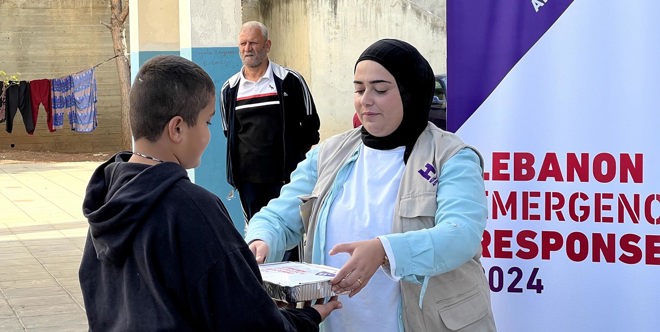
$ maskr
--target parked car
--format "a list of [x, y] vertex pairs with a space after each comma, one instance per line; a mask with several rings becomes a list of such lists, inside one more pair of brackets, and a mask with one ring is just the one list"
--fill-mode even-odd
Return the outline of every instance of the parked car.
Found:
[[444, 74], [440, 75], [435, 75], [435, 90], [430, 112], [429, 115], [429, 120], [441, 129], [446, 130], [447, 108], [446, 98], [447, 76]]

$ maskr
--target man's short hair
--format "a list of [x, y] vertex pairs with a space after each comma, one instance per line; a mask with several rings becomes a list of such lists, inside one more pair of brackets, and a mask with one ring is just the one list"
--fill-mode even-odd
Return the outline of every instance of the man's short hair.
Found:
[[176, 116], [181, 116], [188, 126], [195, 126], [200, 111], [207, 106], [215, 92], [215, 87], [212, 79], [200, 66], [189, 60], [175, 55], [160, 55], [152, 58], [145, 62], [136, 76], [130, 91], [130, 123], [134, 139], [146, 138], [150, 141], [156, 141], [160, 136], [169, 120]]
[[241, 30], [249, 28], [250, 29], [258, 28], [261, 32], [262, 36], [264, 37], [264, 41], [267, 41], [269, 38], [269, 33], [268, 29], [262, 22], [256, 21], [248, 21], [243, 24]]

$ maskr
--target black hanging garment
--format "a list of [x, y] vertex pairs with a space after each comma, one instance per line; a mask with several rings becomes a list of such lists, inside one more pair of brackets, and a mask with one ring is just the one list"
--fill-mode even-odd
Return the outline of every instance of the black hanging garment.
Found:
[[5, 90], [5, 86], [4, 82], [0, 81], [0, 123], [5, 122], [6, 118], [5, 105], [6, 105], [5, 100], [5, 95], [6, 97]]
[[9, 85], [6, 90], [6, 131], [11, 134], [13, 130], [13, 121], [18, 109], [20, 110], [25, 127], [28, 134], [33, 135], [35, 127], [32, 112], [29, 82], [25, 81], [21, 81], [19, 82], [14, 82]]

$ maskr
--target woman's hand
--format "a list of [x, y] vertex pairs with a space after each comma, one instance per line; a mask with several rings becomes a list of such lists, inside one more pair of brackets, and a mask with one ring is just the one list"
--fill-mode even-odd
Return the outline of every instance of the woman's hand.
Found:
[[249, 247], [252, 252], [253, 253], [258, 264], [260, 264], [264, 263], [269, 251], [269, 247], [268, 246], [264, 241], [260, 240], [253, 240], [249, 245]]
[[337, 274], [335, 278], [331, 280], [332, 289], [336, 294], [349, 293], [349, 297], [356, 295], [364, 288], [383, 261], [385, 256], [385, 251], [380, 240], [378, 238], [369, 240], [338, 244], [330, 250], [329, 254], [332, 255], [343, 252], [350, 254], [351, 256]]

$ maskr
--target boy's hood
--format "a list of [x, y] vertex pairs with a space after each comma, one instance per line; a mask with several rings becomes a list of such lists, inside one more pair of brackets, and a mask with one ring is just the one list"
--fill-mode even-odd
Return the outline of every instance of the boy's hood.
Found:
[[131, 248], [131, 244], [136, 232], [141, 229], [144, 223], [154, 221], [153, 216], [159, 214], [159, 208], [161, 197], [176, 183], [182, 179], [187, 179], [187, 172], [179, 164], [167, 162], [151, 166], [143, 164], [126, 162], [131, 156], [131, 152], [124, 152], [116, 155], [97, 168], [93, 174], [87, 187], [85, 198], [83, 202], [83, 212], [89, 223], [89, 233], [99, 260], [121, 263]]

